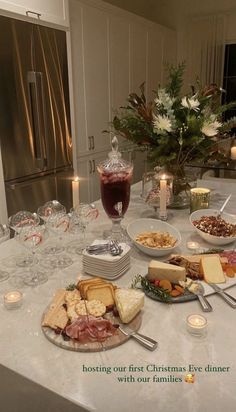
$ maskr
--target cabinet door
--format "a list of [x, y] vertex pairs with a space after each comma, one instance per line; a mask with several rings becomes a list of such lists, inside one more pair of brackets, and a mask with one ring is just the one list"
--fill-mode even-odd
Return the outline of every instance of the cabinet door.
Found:
[[76, 0], [71, 0], [69, 5], [70, 7], [70, 28], [71, 46], [72, 62], [73, 84], [74, 109], [75, 117], [75, 133], [77, 153], [75, 154], [79, 157], [88, 152], [91, 147], [91, 140], [89, 141], [87, 132], [86, 121], [85, 92], [84, 72], [83, 55], [83, 27], [82, 23], [83, 13], [83, 9], [80, 3]]
[[163, 39], [163, 33], [160, 26], [156, 26], [149, 30], [148, 35], [148, 42], [147, 65], [147, 71], [148, 69], [147, 78], [147, 100], [149, 101], [153, 100], [154, 95], [152, 90], [157, 90], [159, 85], [161, 84], [162, 77], [163, 63], [162, 59]]
[[92, 136], [92, 150], [96, 151], [106, 149], [109, 145], [110, 140], [108, 135], [101, 132], [105, 129], [108, 129], [109, 117], [109, 96], [108, 57], [108, 18], [105, 13], [95, 8], [84, 6], [82, 15], [83, 27], [83, 51], [84, 73], [85, 100], [86, 114], [86, 121], [87, 137]]
[[177, 36], [175, 31], [170, 29], [166, 28], [163, 27], [163, 62], [162, 79], [162, 83], [165, 84], [167, 75], [167, 71], [165, 69], [165, 65], [168, 64], [176, 64], [177, 58], [177, 39], [176, 41]]
[[128, 22], [117, 18], [113, 17], [110, 19], [109, 32], [109, 38], [110, 60], [110, 73], [111, 95], [111, 117], [113, 118], [118, 109], [122, 106], [126, 106], [127, 102], [128, 95], [130, 91], [130, 26]]
[[147, 27], [134, 23], [131, 26], [131, 92], [140, 92], [140, 88], [139, 88], [142, 83], [147, 81], [147, 40], [148, 36]]
[[69, 26], [68, 11], [68, 0], [16, 0], [10, 1], [4, 0], [0, 0], [0, 8], [6, 10], [16, 13], [26, 15], [30, 17], [58, 24], [64, 26]]

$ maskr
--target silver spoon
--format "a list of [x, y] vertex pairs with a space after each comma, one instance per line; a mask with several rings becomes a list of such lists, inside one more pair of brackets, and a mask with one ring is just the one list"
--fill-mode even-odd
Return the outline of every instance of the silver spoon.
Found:
[[221, 217], [221, 215], [223, 211], [230, 199], [232, 195], [233, 194], [230, 194], [225, 201], [221, 208], [219, 212], [218, 217]]

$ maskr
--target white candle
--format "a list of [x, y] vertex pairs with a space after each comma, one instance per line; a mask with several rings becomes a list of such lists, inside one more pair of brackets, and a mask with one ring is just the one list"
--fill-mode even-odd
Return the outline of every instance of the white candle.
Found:
[[5, 294], [4, 297], [4, 304], [7, 309], [14, 309], [19, 308], [22, 304], [23, 300], [23, 296], [21, 292], [16, 290], [15, 291], [11, 291]]
[[165, 175], [162, 175], [160, 181], [160, 219], [166, 220], [167, 218], [167, 212], [166, 208], [167, 204], [167, 183]]
[[73, 207], [74, 207], [79, 204], [79, 177], [77, 176], [72, 182], [72, 193], [73, 203]]
[[207, 319], [202, 315], [197, 314], [193, 314], [188, 316], [186, 321], [187, 323], [187, 328], [188, 332], [194, 335], [199, 336], [203, 336], [206, 334], [207, 328]]
[[191, 250], [195, 250], [199, 249], [199, 243], [194, 241], [188, 241], [187, 244], [187, 248]]
[[232, 160], [236, 160], [236, 146], [232, 147], [231, 148], [231, 158]]

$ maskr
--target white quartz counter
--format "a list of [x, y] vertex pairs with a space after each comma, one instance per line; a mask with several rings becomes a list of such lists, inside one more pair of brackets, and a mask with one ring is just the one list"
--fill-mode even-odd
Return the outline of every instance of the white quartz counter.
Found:
[[[234, 411], [236, 403], [236, 393], [235, 389], [236, 379], [236, 311], [229, 306], [219, 296], [213, 295], [208, 298], [214, 309], [212, 313], [206, 314], [209, 325], [207, 337], [203, 338], [195, 338], [187, 332], [185, 322], [187, 315], [194, 313], [202, 313], [198, 301], [169, 305], [146, 298], [142, 319], [141, 332], [159, 341], [159, 348], [153, 352], [147, 350], [131, 339], [127, 343], [109, 351], [94, 353], [80, 353], [63, 350], [49, 342], [42, 333], [40, 325], [42, 313], [49, 302], [55, 290], [77, 280], [82, 271], [81, 259], [80, 258], [67, 270], [54, 272], [47, 283], [36, 288], [26, 287], [22, 290], [24, 294], [24, 303], [21, 309], [8, 312], [3, 305], [3, 293], [12, 288], [8, 281], [0, 283], [0, 315], [1, 323], [0, 346], [0, 363], [10, 369], [38, 384], [85, 408], [89, 411], [103, 412], [107, 411], [116, 412], [140, 412], [145, 410], [149, 412], [204, 411], [211, 412]], [[168, 222], [176, 226], [181, 232], [183, 239], [181, 251], [186, 252], [186, 240], [196, 240], [206, 247], [191, 229], [188, 210], [171, 210]], [[135, 274], [146, 274], [150, 258], [133, 248], [131, 269], [115, 282], [121, 286], [129, 286]], [[132, 199], [123, 226], [135, 218], [146, 216], [152, 211], [144, 205], [140, 197], [140, 187], [136, 184], [132, 189]], [[101, 237], [103, 229], [111, 224], [100, 207], [101, 211], [99, 218], [89, 226], [89, 231], [94, 238]], [[0, 245], [0, 260], [15, 253], [19, 253], [19, 246], [14, 239]], [[184, 379], [190, 368], [195, 374], [195, 384], [186, 383]], [[226, 195], [222, 195], [214, 198], [220, 204]], [[228, 290], [236, 298], [236, 286]], [[22, 404], [22, 409], [18, 406], [17, 412], [25, 412]], [[213, 372], [212, 367], [224, 369]], [[167, 382], [157, 382], [161, 379], [166, 378]], [[227, 211], [232, 211], [229, 205]]]

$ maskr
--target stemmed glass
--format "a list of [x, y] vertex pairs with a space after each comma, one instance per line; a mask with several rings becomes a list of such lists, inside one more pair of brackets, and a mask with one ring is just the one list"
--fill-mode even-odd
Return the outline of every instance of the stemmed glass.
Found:
[[[52, 233], [58, 237], [58, 241], [56, 245], [54, 247], [58, 249], [64, 250], [64, 248], [62, 244], [63, 240], [63, 236], [68, 233], [70, 225], [70, 218], [66, 213], [62, 212], [57, 212], [59, 213], [51, 214], [48, 218], [46, 224], [46, 226]], [[56, 256], [52, 257], [51, 256], [50, 263], [53, 268], [65, 268], [69, 266], [74, 262], [71, 258], [64, 254], [57, 254]]]
[[[9, 238], [9, 228], [5, 225], [0, 224], [0, 243], [2, 243]], [[0, 282], [1, 282], [8, 279], [9, 277], [9, 273], [6, 271], [1, 269], [0, 272]]]
[[22, 245], [31, 251], [33, 260], [33, 266], [32, 271], [25, 275], [23, 280], [26, 285], [32, 286], [36, 286], [40, 284], [45, 283], [48, 279], [47, 275], [46, 275], [45, 271], [40, 271], [35, 268], [36, 264], [35, 255], [37, 249], [42, 246], [48, 235], [48, 233], [44, 225], [37, 225], [39, 226], [23, 227], [17, 235], [18, 239]]
[[[10, 217], [9, 220], [9, 224], [10, 228], [14, 230], [16, 236], [17, 235], [18, 235], [20, 231], [24, 228], [35, 226], [35, 227], [39, 225], [40, 224], [40, 220], [39, 216], [35, 213], [32, 213], [28, 211], [20, 211]], [[27, 267], [32, 266], [33, 262], [32, 256], [30, 255], [21, 255], [18, 257], [16, 257], [16, 261], [15, 264], [19, 267], [23, 267], [23, 268]]]
[[97, 209], [94, 204], [88, 204], [80, 203], [70, 210], [71, 217], [70, 224], [69, 233], [73, 236], [78, 238], [68, 244], [67, 249], [68, 253], [74, 253], [81, 254], [85, 247], [87, 246], [86, 231], [88, 224], [93, 220], [97, 218], [99, 213]]
[[46, 222], [50, 215], [57, 213], [66, 213], [66, 208], [60, 202], [56, 200], [52, 200], [47, 202], [43, 205], [38, 208], [37, 213], [42, 219], [45, 223]]
[[[66, 214], [66, 208], [61, 203], [56, 200], [52, 200], [47, 202], [43, 205], [38, 208], [37, 213], [44, 222], [45, 223], [47, 223], [48, 219], [53, 215], [60, 213]], [[64, 248], [62, 245], [56, 244], [52, 245], [48, 245], [48, 246], [44, 248], [43, 253], [47, 255], [60, 253], [63, 252]]]

